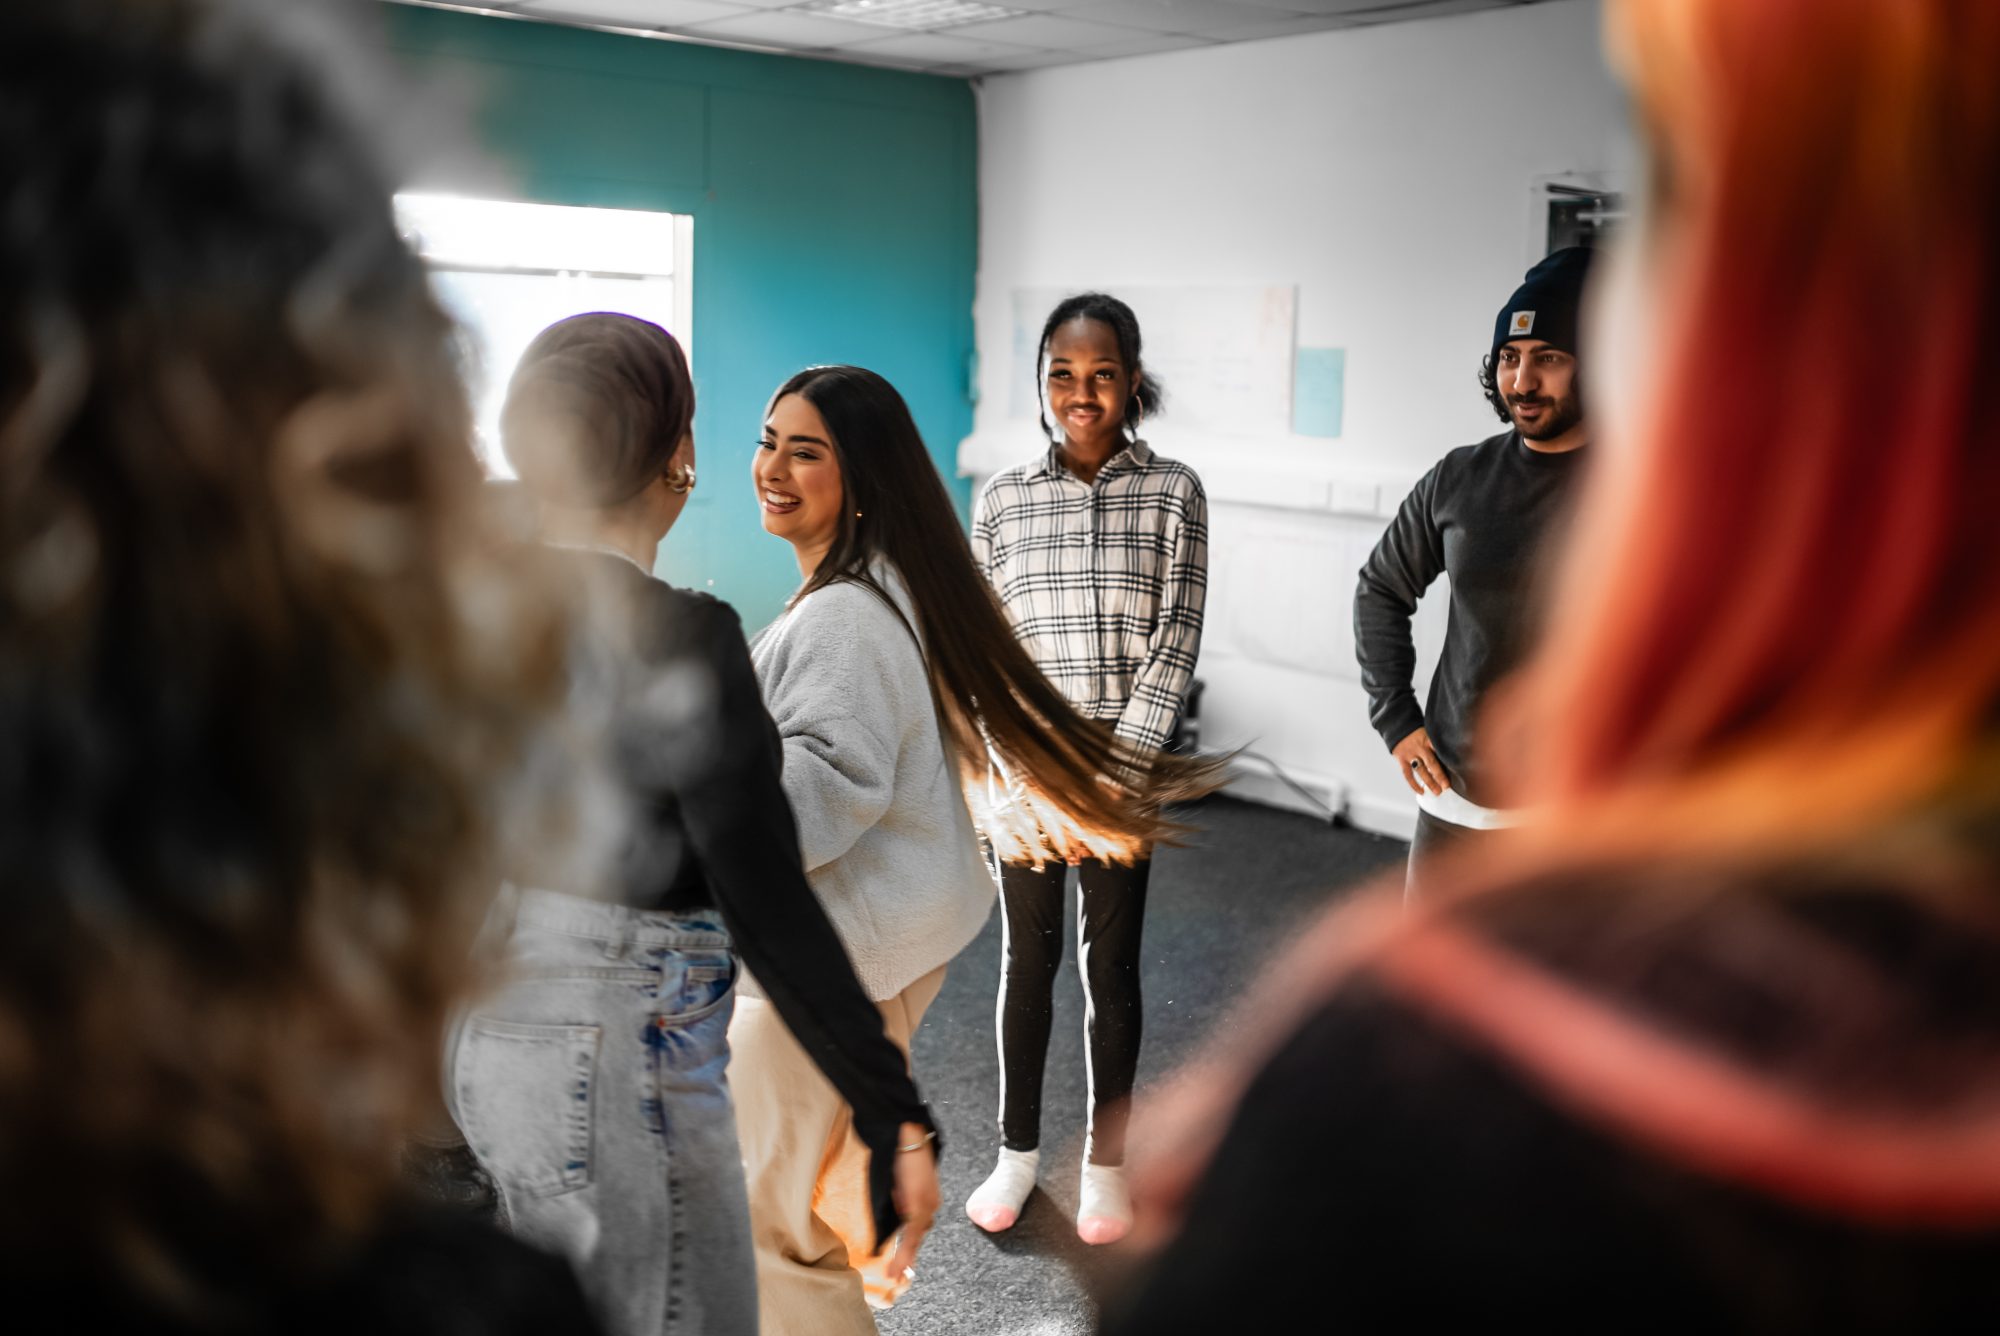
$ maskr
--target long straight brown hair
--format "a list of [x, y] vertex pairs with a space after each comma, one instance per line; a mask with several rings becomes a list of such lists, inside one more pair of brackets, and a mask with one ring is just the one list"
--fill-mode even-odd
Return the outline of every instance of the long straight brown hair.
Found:
[[834, 544], [792, 602], [840, 580], [862, 585], [896, 607], [869, 571], [878, 556], [895, 566], [909, 590], [921, 649], [943, 721], [959, 750], [971, 779], [995, 769], [1012, 789], [1038, 792], [1058, 811], [1040, 820], [1041, 855], [1070, 855], [1077, 828], [1123, 846], [1123, 856], [1186, 831], [1161, 813], [1164, 805], [1197, 797], [1221, 787], [1227, 762], [1144, 749], [1120, 737], [1106, 724], [1083, 716], [1040, 671], [1022, 645], [972, 556], [970, 543], [904, 400], [882, 376], [861, 367], [834, 365], [803, 370], [781, 385], [770, 403], [797, 393], [819, 412], [832, 435], [846, 498]]

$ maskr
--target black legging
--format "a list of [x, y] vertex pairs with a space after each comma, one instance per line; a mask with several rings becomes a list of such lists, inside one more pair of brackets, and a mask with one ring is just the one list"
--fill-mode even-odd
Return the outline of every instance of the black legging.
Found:
[[[1099, 1165], [1121, 1165], [1141, 1037], [1140, 948], [1151, 860], [1129, 867], [1086, 860], [1079, 867], [1079, 934], [1081, 969], [1085, 989], [1090, 1120], [1088, 1158]], [[1002, 1074], [1001, 1131], [1004, 1146], [1024, 1152], [1038, 1148], [1043, 1075], [1052, 1021], [1052, 993], [1062, 954], [1062, 916], [1067, 866], [1052, 863], [1041, 870], [1005, 864], [1000, 869], [1004, 931], [1003, 972], [997, 1010]]]

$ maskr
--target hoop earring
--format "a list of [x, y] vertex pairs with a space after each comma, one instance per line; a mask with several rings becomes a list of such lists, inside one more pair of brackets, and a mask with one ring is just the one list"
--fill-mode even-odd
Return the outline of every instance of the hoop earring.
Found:
[[667, 487], [676, 494], [685, 494], [693, 490], [697, 482], [696, 471], [693, 465], [681, 465], [667, 471], [664, 476]]
[[1144, 404], [1135, 392], [1128, 399], [1124, 424], [1128, 432], [1136, 439], [1145, 415]]

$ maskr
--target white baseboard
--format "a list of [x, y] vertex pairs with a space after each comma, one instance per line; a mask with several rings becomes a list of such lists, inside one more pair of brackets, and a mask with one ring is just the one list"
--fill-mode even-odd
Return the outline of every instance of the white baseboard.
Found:
[[1286, 766], [1283, 775], [1307, 793], [1303, 794], [1273, 773], [1269, 763], [1241, 755], [1231, 763], [1227, 794], [1232, 797], [1328, 820], [1329, 812], [1345, 817], [1347, 804], [1347, 788], [1338, 779]]
[[1272, 774], [1266, 766], [1255, 761], [1240, 761], [1233, 766], [1226, 792], [1231, 797], [1325, 820], [1330, 808], [1355, 828], [1404, 840], [1410, 839], [1415, 831], [1416, 812], [1414, 803], [1387, 802], [1356, 791], [1337, 779], [1288, 767], [1285, 774], [1324, 805], [1317, 805]]
[[1414, 800], [1403, 802], [1387, 802], [1365, 795], [1352, 795], [1349, 800], [1347, 815], [1350, 822], [1356, 828], [1405, 840], [1412, 839], [1416, 828], [1417, 812]]

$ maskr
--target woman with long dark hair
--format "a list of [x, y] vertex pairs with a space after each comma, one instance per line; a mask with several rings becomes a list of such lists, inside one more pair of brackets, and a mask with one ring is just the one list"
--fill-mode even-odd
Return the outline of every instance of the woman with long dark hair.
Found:
[[[905, 1045], [942, 981], [944, 967], [980, 930], [995, 895], [963, 793], [968, 775], [981, 787], [989, 770], [1006, 774], [1023, 795], [1006, 830], [994, 819], [1010, 802], [983, 805], [986, 834], [1063, 858], [1078, 833], [1132, 845], [1172, 833], [1161, 804], [1213, 785], [1211, 767], [1142, 751], [1078, 712], [1032, 664], [981, 577], [945, 488], [902, 398], [879, 374], [837, 365], [799, 372], [774, 394], [752, 472], [765, 527], [792, 545], [804, 580], [784, 616], [759, 636], [752, 653], [786, 750], [784, 784], [798, 818], [808, 872], [869, 992]], [[743, 1008], [733, 1033], [744, 1092], [738, 1108], [751, 1187], [766, 1335], [873, 1331], [862, 1295], [886, 1304], [908, 1283], [904, 1274], [853, 1270], [851, 1161], [839, 1098], [812, 1079], [774, 1016], [754, 1003]]]
[[[1141, 1176], [1141, 1228], [1159, 1248], [1138, 1290], [1111, 1303], [1105, 1330], [1153, 1335], [1265, 1326], [1279, 1315], [1315, 1310], [1359, 1329], [1519, 1325], [1618, 1330], [1957, 1332], [2000, 1322], [2000, 546], [2000, 412], [1992, 396], [2000, 322], [2000, 8], [1948, 0], [1742, 4], [1734, 0], [1613, 0], [1607, 29], [1653, 147], [1652, 194], [1634, 250], [1616, 259], [1597, 344], [1607, 404], [1605, 458], [1586, 490], [1543, 647], [1499, 717], [1531, 758], [1510, 794], [1539, 810], [1509, 852], [1444, 867], [1450, 895], [1402, 916], [1389, 892], [1328, 923], [1249, 1005], [1227, 1055], [1190, 1074], [1187, 1100], [1163, 1105], [1156, 1171]], [[1700, 386], [1699, 429], [1673, 410]]]
[[12, 1326], [130, 1332], [568, 1333], [595, 1330], [568, 1267], [480, 1224], [422, 1208], [402, 1180], [403, 1149], [436, 1106], [441, 1034], [473, 984], [472, 947], [511, 839], [540, 811], [559, 829], [572, 766], [559, 715], [566, 617], [546, 575], [488, 521], [446, 319], [394, 223], [389, 172], [352, 83], [360, 50], [290, 8], [181, 0], [68, 0], [0, 6], [0, 599], [0, 1265]]
[[545, 872], [520, 894], [507, 954], [508, 986], [481, 1003], [461, 1032], [454, 1068], [455, 1110], [474, 1150], [499, 1184], [515, 1231], [571, 1255], [613, 1332], [755, 1332], [757, 1307], [741, 1162], [724, 1074], [739, 956], [807, 1052], [813, 1071], [850, 1106], [859, 1143], [857, 1248], [883, 1252], [901, 1227], [900, 1245], [884, 1265], [908, 1268], [937, 1205], [933, 1123], [801, 869], [799, 839], [780, 779], [781, 746], [762, 701], [739, 621], [727, 604], [653, 578], [655, 553], [695, 487], [693, 382], [680, 344], [661, 327], [631, 316], [596, 312], [561, 321], [536, 336], [514, 371], [501, 421], [504, 449], [540, 510], [539, 529], [583, 601], [585, 630], [572, 696], [578, 710], [606, 709], [629, 823], [608, 895]]
[[[1139, 435], [1140, 423], [1161, 408], [1161, 386], [1142, 366], [1140, 325], [1128, 304], [1094, 291], [1064, 299], [1047, 316], [1038, 352], [1043, 431], [1053, 442], [1039, 458], [996, 474], [981, 492], [972, 531], [973, 552], [1031, 658], [1082, 712], [1139, 749], [1162, 749], [1173, 734], [1198, 654], [1206, 592], [1207, 524], [1205, 493], [1191, 468], [1156, 454]], [[1088, 1244], [1114, 1243], [1129, 1229], [1132, 1211], [1124, 1174], [1125, 1134], [1141, 1039], [1140, 947], [1152, 853], [1143, 846], [1110, 858], [1093, 855], [1077, 860], [1079, 965], [1086, 997], [1088, 1122], [1076, 1229]], [[1039, 1166], [1041, 1093], [1063, 937], [1062, 921], [1068, 865], [994, 851], [1006, 928], [996, 1030], [1001, 1078], [999, 1158], [994, 1170], [966, 1202], [967, 1216], [989, 1233], [1011, 1228], [1034, 1186]]]

